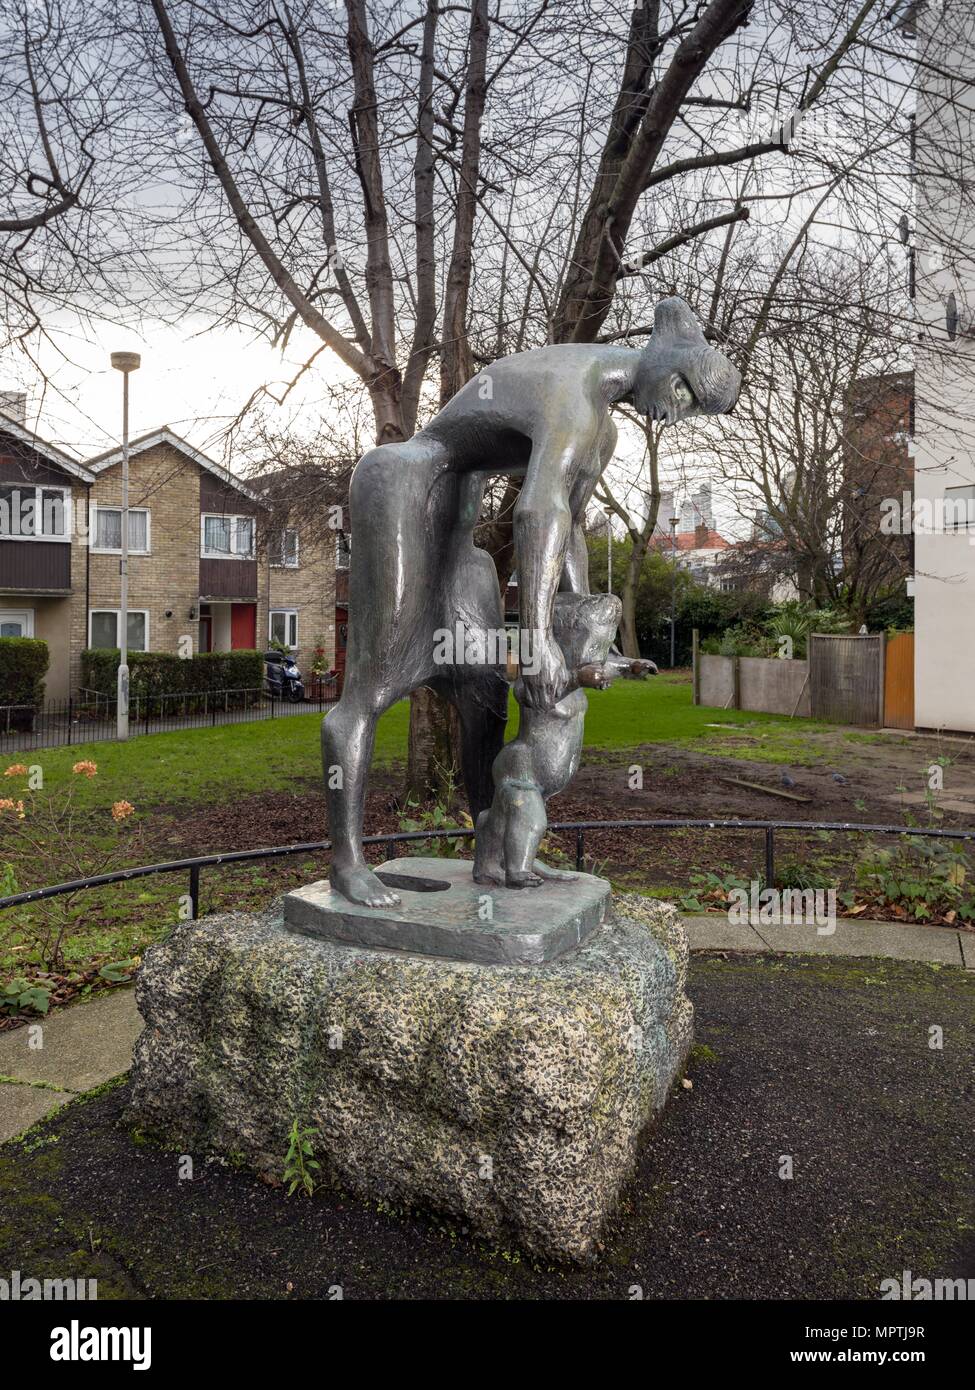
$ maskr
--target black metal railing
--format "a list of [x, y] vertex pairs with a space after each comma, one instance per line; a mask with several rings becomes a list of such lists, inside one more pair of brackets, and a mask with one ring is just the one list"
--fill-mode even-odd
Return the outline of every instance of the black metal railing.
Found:
[[[129, 698], [129, 736], [278, 718], [288, 714], [323, 711], [338, 699], [337, 680], [314, 683], [311, 696], [297, 703], [270, 695], [262, 688], [169, 692], [134, 692]], [[43, 748], [110, 740], [116, 738], [117, 700], [99, 691], [82, 689], [76, 696], [37, 704], [0, 704], [0, 754]]]
[[[575, 832], [575, 868], [585, 870], [585, 835], [587, 831], [634, 829], [659, 830], [690, 829], [760, 831], [764, 837], [766, 885], [775, 883], [775, 833], [784, 830], [893, 835], [949, 840], [975, 840], [975, 829], [953, 830], [844, 822], [776, 821], [728, 819], [630, 819], [606, 821], [581, 821], [552, 823], [547, 830], [552, 833]], [[199, 916], [201, 870], [208, 868], [298, 854], [319, 853], [332, 849], [329, 839], [259, 849], [235, 851], [134, 867], [0, 897], [0, 910], [111, 884], [161, 874], [187, 872], [192, 920]], [[387, 845], [387, 858], [397, 858], [399, 844], [438, 838], [472, 839], [474, 831], [468, 828], [444, 828], [382, 834], [363, 837], [363, 844]]]

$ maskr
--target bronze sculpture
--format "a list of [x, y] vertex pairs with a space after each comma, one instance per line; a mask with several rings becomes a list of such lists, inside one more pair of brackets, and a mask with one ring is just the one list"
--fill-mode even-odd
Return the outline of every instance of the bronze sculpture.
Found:
[[522, 707], [547, 712], [563, 698], [571, 683], [562, 651], [552, 632], [556, 594], [589, 595], [588, 568], [583, 522], [595, 486], [617, 442], [609, 407], [625, 400], [649, 418], [672, 423], [692, 415], [728, 412], [737, 400], [741, 377], [725, 356], [708, 345], [697, 320], [684, 301], [669, 298], [656, 307], [653, 336], [642, 350], [605, 344], [558, 344], [500, 359], [464, 386], [428, 425], [409, 441], [377, 447], [364, 455], [353, 475], [350, 498], [354, 544], [350, 576], [350, 629], [343, 697], [322, 723], [322, 749], [332, 848], [331, 885], [350, 901], [377, 908], [396, 906], [400, 898], [368, 868], [360, 846], [365, 793], [377, 719], [387, 708], [421, 686], [430, 686], [454, 703], [460, 718], [462, 775], [474, 823], [493, 804], [493, 764], [503, 744], [510, 689], [500, 659], [442, 661], [437, 634], [461, 625], [489, 655], [505, 620], [492, 558], [472, 542], [487, 481], [499, 474], [524, 478], [513, 520], [520, 603], [519, 625], [534, 659], [522, 668]]

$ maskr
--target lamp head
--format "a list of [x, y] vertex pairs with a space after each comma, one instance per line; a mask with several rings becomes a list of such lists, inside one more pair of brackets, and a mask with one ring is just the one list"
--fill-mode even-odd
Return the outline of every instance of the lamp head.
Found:
[[112, 352], [111, 357], [111, 364], [113, 368], [126, 374], [139, 368], [141, 363], [141, 357], [139, 353], [125, 351], [123, 352]]

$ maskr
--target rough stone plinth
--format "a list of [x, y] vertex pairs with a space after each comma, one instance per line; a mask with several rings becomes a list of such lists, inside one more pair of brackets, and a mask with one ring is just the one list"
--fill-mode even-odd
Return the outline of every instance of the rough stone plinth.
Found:
[[[542, 964], [556, 959], [588, 938], [603, 923], [610, 900], [609, 882], [589, 874], [578, 873], [571, 883], [554, 880], [526, 890], [474, 883], [471, 860], [418, 857], [392, 859], [377, 869], [402, 897], [399, 907], [379, 909], [353, 904], [324, 881], [300, 887], [284, 896], [284, 921], [293, 930], [353, 945], [385, 948], [484, 964]], [[403, 879], [440, 882], [446, 886], [440, 891], [411, 891], [401, 883]]]
[[185, 1150], [221, 1151], [271, 1179], [280, 1179], [292, 1121], [319, 1131], [314, 1143], [322, 1178], [386, 1202], [437, 1209], [488, 1235], [549, 1257], [587, 1260], [633, 1164], [640, 1132], [662, 1106], [691, 1046], [692, 1008], [684, 993], [688, 945], [676, 910], [669, 906], [631, 896], [614, 898], [615, 912], [581, 947], [547, 966], [482, 965], [347, 946], [287, 931], [280, 914], [223, 915], [181, 925], [167, 942], [147, 951], [136, 994], [146, 1027], [136, 1047], [132, 1076], [133, 1119], [145, 1129]]

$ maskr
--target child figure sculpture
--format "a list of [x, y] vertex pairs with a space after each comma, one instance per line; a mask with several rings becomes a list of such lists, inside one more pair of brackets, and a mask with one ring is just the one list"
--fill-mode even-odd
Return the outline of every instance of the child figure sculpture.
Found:
[[539, 886], [546, 879], [573, 879], [575, 875], [546, 866], [534, 857], [547, 827], [546, 800], [566, 787], [579, 768], [588, 700], [582, 687], [605, 689], [621, 672], [657, 672], [653, 662], [636, 662], [609, 652], [621, 615], [621, 602], [613, 595], [580, 595], [566, 592], [556, 595], [552, 631], [571, 676], [558, 701], [549, 709], [535, 709], [524, 698], [520, 679], [514, 687], [521, 711], [518, 737], [504, 746], [492, 765], [495, 790], [492, 805], [477, 818], [473, 878], [478, 883], [502, 883], [511, 888]]

